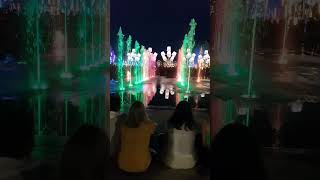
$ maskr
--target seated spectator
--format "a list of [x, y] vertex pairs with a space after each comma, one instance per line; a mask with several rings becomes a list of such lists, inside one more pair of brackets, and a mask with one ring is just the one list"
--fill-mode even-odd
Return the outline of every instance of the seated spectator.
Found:
[[212, 145], [211, 172], [211, 177], [216, 180], [240, 179], [253, 180], [262, 180], [266, 179], [263, 164], [262, 154], [261, 153], [260, 148], [254, 136], [247, 127], [239, 123], [234, 123], [226, 126], [217, 134], [214, 140]]
[[23, 102], [19, 99], [13, 98], [0, 98], [0, 111], [1, 115], [0, 122], [0, 140], [1, 144], [0, 151], [0, 180], [10, 180], [25, 179], [24, 174], [32, 169], [32, 165], [29, 160], [31, 159], [31, 155], [33, 147], [34, 140], [33, 133], [33, 122], [32, 111], [28, 109], [28, 104]]
[[110, 100], [110, 119], [109, 128], [107, 129], [108, 133], [108, 135], [107, 133], [110, 143], [110, 153], [111, 157], [112, 157], [116, 156], [116, 152], [118, 152], [119, 145], [120, 141], [120, 125], [126, 118], [126, 114], [121, 114], [120, 111], [120, 97], [117, 95], [111, 95]]
[[196, 163], [195, 140], [195, 134], [196, 136], [195, 127], [195, 123], [193, 117], [192, 108], [190, 104], [186, 101], [181, 101], [177, 106], [175, 111], [173, 115], [169, 121], [169, 128], [167, 137], [167, 141], [163, 153], [164, 153], [163, 158], [164, 163], [168, 166], [174, 169], [189, 169], [194, 167]]
[[107, 138], [103, 130], [89, 125], [84, 125], [76, 131], [76, 132], [68, 141], [65, 145], [64, 149], [62, 153], [60, 165], [60, 174], [61, 180], [69, 180], [73, 179], [78, 180], [102, 180], [107, 178], [107, 174], [109, 149], [108, 147]]
[[121, 124], [120, 135], [120, 150], [118, 158], [118, 164], [120, 169], [126, 172], [133, 173], [145, 172], [149, 166], [151, 162], [151, 154], [149, 149], [150, 139], [151, 135], [155, 132], [155, 123], [149, 120], [147, 116], [145, 108], [143, 103], [137, 101], [137, 102], [133, 103], [129, 111], [128, 117], [125, 122]]
[[198, 134], [196, 137], [196, 147], [198, 159], [198, 167], [199, 172], [201, 175], [205, 175], [209, 174], [210, 169], [210, 163], [209, 165], [210, 159], [210, 143], [211, 139], [210, 128], [210, 120], [209, 118], [207, 119], [202, 121], [201, 126], [201, 134]]

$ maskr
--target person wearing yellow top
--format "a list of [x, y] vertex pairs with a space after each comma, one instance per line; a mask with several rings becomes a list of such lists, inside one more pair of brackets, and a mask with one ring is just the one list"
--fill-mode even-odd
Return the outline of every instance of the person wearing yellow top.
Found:
[[147, 116], [145, 108], [142, 102], [138, 102], [133, 103], [129, 111], [128, 117], [126, 121], [121, 125], [120, 130], [120, 150], [118, 156], [118, 165], [121, 170], [132, 173], [145, 172], [148, 168], [151, 162], [151, 154], [149, 149], [150, 137], [154, 133], [155, 129], [155, 123], [149, 120]]

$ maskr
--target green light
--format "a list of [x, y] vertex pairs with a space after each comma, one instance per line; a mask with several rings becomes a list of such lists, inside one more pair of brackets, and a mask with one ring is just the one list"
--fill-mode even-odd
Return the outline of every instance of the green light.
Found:
[[132, 52], [131, 51], [132, 46], [131, 48], [132, 44], [131, 46], [132, 43], [132, 39], [131, 35], [129, 35], [126, 42], [126, 52], [128, 53]]
[[91, 16], [91, 58], [92, 58], [91, 62], [92, 64], [90, 65], [94, 65], [95, 64], [95, 60], [94, 53], [95, 55], [94, 51], [95, 47], [94, 46], [94, 17], [93, 19], [94, 14], [92, 12], [90, 18]]
[[124, 35], [123, 35], [121, 27], [120, 27], [119, 31], [117, 35], [118, 35], [118, 42], [117, 59], [117, 76], [118, 76], [117, 78], [119, 82], [119, 85], [120, 89], [124, 90], [124, 82], [123, 65], [123, 58], [124, 42]]
[[68, 136], [68, 101], [66, 97], [65, 98], [64, 102], [65, 104], [65, 136]]
[[65, 1], [64, 6], [65, 6], [64, 9], [64, 30], [65, 38], [64, 36], [65, 44], [65, 48], [64, 46], [65, 50], [65, 73], [68, 73], [69, 72], [68, 65], [68, 36], [67, 21], [67, 1]]
[[41, 134], [41, 97], [39, 94], [37, 97], [37, 113], [38, 127], [38, 132], [40, 136]]
[[[133, 78], [135, 82], [135, 84], [137, 84], [139, 80], [139, 73], [138, 75], [139, 69], [139, 65], [137, 65], [141, 63], [136, 63], [138, 64], [134, 66], [134, 78]], [[140, 51], [140, 45], [138, 41], [135, 41], [135, 50], [138, 54]]]

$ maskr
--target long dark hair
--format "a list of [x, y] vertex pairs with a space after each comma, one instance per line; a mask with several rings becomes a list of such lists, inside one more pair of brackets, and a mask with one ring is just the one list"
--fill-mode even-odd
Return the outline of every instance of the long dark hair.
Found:
[[212, 166], [211, 164], [212, 170], [211, 177], [218, 180], [231, 179], [235, 178], [253, 180], [262, 180], [266, 179], [266, 175], [264, 169], [263, 161], [263, 157], [261, 153], [261, 148], [253, 134], [249, 128], [239, 123], [234, 123], [225, 126], [216, 136], [212, 144], [212, 160], [211, 158]]
[[193, 130], [195, 125], [194, 119], [193, 117], [192, 108], [189, 102], [185, 101], [181, 101], [177, 106], [175, 111], [169, 121], [169, 125], [173, 128], [180, 130], [184, 127], [185, 130]]
[[25, 97], [0, 97], [0, 112], [1, 116], [0, 121], [0, 140], [1, 144], [0, 153], [0, 157], [8, 157], [16, 159], [23, 159], [31, 155], [34, 144], [34, 116], [32, 111], [29, 107], [28, 99]]
[[130, 128], [135, 128], [139, 127], [141, 123], [147, 120], [149, 120], [148, 119], [145, 108], [143, 103], [139, 101], [135, 101], [130, 108], [128, 116], [126, 123], [126, 126]]
[[84, 125], [79, 128], [73, 136], [71, 136], [69, 140], [66, 144], [62, 153], [60, 165], [60, 179], [63, 180], [75, 179], [80, 180], [98, 180], [106, 178], [107, 175], [105, 170], [108, 168], [108, 150], [109, 150], [106, 136], [103, 130], [90, 125]]

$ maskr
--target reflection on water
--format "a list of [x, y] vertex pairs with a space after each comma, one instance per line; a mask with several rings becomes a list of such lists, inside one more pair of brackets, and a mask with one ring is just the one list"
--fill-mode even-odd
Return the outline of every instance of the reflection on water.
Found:
[[174, 108], [179, 102], [183, 100], [187, 100], [192, 103], [194, 108], [201, 108], [208, 109], [209, 89], [207, 88], [199, 88], [195, 89], [190, 93], [183, 92], [183, 90], [179, 88], [176, 84], [175, 79], [159, 77], [159, 78], [148, 81], [143, 84], [134, 86], [133, 88], [124, 91], [120, 91], [116, 90], [117, 83], [113, 81], [110, 84], [111, 93], [116, 93], [120, 96], [121, 102], [121, 112], [127, 112], [131, 104], [135, 101], [139, 101], [143, 102], [146, 107], [151, 108]]
[[104, 127], [106, 110], [105, 105], [106, 79], [103, 71], [100, 70], [89, 72], [85, 74], [79, 74], [72, 79], [68, 80], [48, 80], [52, 86], [45, 90], [36, 91], [27, 86], [28, 81], [25, 77], [29, 74], [24, 64], [18, 64], [15, 62], [10, 66], [15, 67], [8, 70], [8, 64], [5, 64], [0, 70], [1, 77], [0, 78], [1, 89], [0, 90], [0, 100], [4, 100], [13, 97], [24, 98], [29, 102], [28, 106], [32, 107], [33, 111], [35, 127], [35, 135], [55, 137], [60, 136], [70, 136], [77, 128], [83, 124], [92, 124], [100, 127]]
[[95, 125], [99, 127], [103, 127], [103, 122], [105, 119], [105, 104], [104, 96], [90, 96], [86, 97], [82, 96], [78, 97], [64, 97], [63, 99], [59, 99], [54, 96], [49, 96], [44, 94], [42, 95], [36, 95], [28, 98], [31, 106], [33, 107], [35, 118], [35, 129], [37, 135], [56, 136], [68, 136], [74, 132], [77, 128], [83, 124], [91, 124]]
[[[71, 97], [65, 96], [61, 99], [54, 95], [44, 94], [30, 95], [18, 97], [28, 101], [28, 106], [32, 108], [34, 118], [35, 128], [35, 135], [40, 135], [53, 137], [60, 136], [68, 136], [72, 134], [77, 128], [83, 124], [90, 124], [95, 125], [99, 127], [104, 127], [105, 115], [105, 95]], [[0, 100], [7, 100], [15, 96], [2, 95]]]

